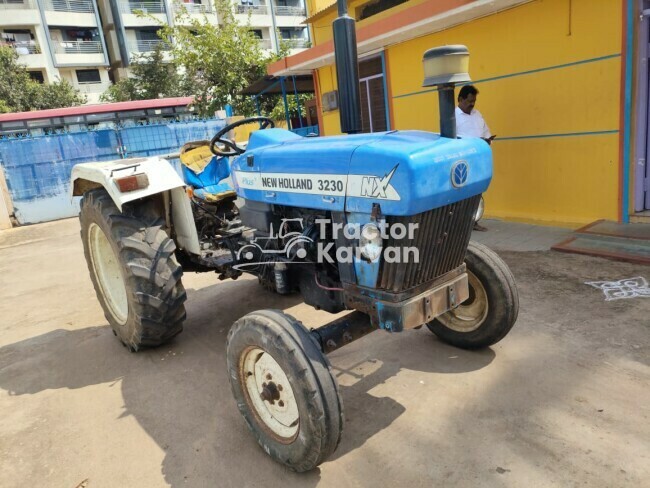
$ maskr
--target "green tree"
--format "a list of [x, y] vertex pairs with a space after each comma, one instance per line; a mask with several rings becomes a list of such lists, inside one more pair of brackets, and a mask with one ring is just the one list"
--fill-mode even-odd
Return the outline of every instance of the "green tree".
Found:
[[[253, 98], [239, 93], [251, 83], [265, 75], [268, 64], [289, 54], [290, 44], [281, 40], [278, 53], [270, 54], [262, 48], [258, 38], [252, 34], [249, 23], [243, 25], [237, 22], [231, 0], [214, 0], [214, 5], [220, 20], [220, 25], [215, 25], [206, 17], [190, 16], [183, 7], [177, 13], [173, 27], [162, 23], [150, 15], [138, 11], [138, 15], [158, 22], [159, 27], [158, 34], [162, 42], [150, 56], [144, 56], [132, 63], [130, 77], [113, 85], [101, 96], [104, 101], [125, 101], [174, 96], [193, 96], [196, 113], [202, 116], [211, 116], [227, 104], [233, 105], [236, 114], [249, 116], [257, 113]], [[284, 110], [281, 97], [274, 95], [263, 96], [259, 101], [262, 113], [284, 119]], [[290, 100], [292, 115], [297, 115], [295, 101]]]
[[[168, 44], [188, 86], [192, 87], [197, 113], [208, 116], [227, 104], [232, 104], [237, 113], [248, 115], [254, 112], [254, 106], [248, 98], [238, 93], [251, 83], [266, 74], [266, 67], [272, 59], [262, 48], [258, 40], [250, 30], [250, 25], [242, 25], [238, 23], [229, 0], [215, 0], [215, 8], [221, 21], [219, 26], [210, 23], [207, 18], [190, 17], [186, 12], [180, 12], [174, 26], [162, 25], [158, 35]], [[174, 39], [173, 43], [168, 39]]]
[[[285, 109], [282, 97], [279, 97], [276, 101], [275, 105], [271, 111], [269, 116], [275, 120], [285, 120]], [[298, 116], [298, 104], [294, 95], [289, 87], [287, 97], [287, 106], [290, 118], [294, 118]], [[304, 117], [306, 114], [305, 102], [313, 99], [313, 94], [306, 93], [304, 94], [299, 94], [298, 96], [300, 104], [300, 115]]]
[[19, 63], [19, 57], [15, 50], [9, 47], [0, 47], [0, 112], [17, 112], [74, 106], [83, 104], [86, 100], [67, 80], [58, 80], [50, 84], [41, 84], [31, 79], [25, 66]]
[[101, 96], [102, 101], [113, 102], [140, 100], [191, 95], [192, 91], [179, 73], [177, 63], [173, 60], [169, 61], [165, 60], [166, 44], [160, 43], [155, 46], [154, 50], [150, 53], [139, 55], [130, 66], [131, 76], [112, 85]]
[[4, 112], [25, 111], [30, 110], [33, 105], [35, 92], [37, 91], [34, 86], [35, 82], [30, 78], [25, 66], [18, 63], [18, 55], [15, 50], [9, 47], [0, 47], [0, 112]]
[[86, 103], [87, 98], [74, 88], [74, 86], [65, 79], [61, 79], [48, 84], [35, 84], [40, 88], [37, 92], [38, 96], [36, 104], [36, 109], [44, 109], [77, 106]]

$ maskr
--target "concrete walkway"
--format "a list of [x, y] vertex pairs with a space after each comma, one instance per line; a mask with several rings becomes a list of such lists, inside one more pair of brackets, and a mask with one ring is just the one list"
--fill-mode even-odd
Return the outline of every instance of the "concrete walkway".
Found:
[[188, 296], [185, 331], [167, 346], [130, 355], [115, 339], [98, 305], [83, 257], [76, 219], [0, 232], [0, 487], [41, 487], [86, 488], [227, 487], [233, 486], [288, 487], [408, 486], [413, 487], [603, 487], [646, 486], [650, 477], [650, 322], [650, 298], [605, 301], [602, 291], [584, 282], [643, 276], [650, 279], [650, 267], [545, 251], [520, 252], [526, 249], [547, 248], [562, 231], [485, 221], [489, 231], [474, 236], [498, 249], [516, 276], [520, 295], [520, 318], [511, 333], [497, 345], [482, 351], [464, 351], [442, 344], [425, 328], [395, 334], [376, 332], [329, 356], [341, 387], [346, 419], [342, 441], [332, 458], [310, 473], [296, 475], [270, 460], [251, 437], [233, 401], [225, 368], [225, 340], [230, 325], [240, 316], [259, 308], [281, 308], [313, 327], [327, 322], [332, 317], [302, 304], [298, 296], [277, 296], [261, 288], [255, 279], [219, 282], [215, 274], [186, 273], [183, 279]]
[[477, 231], [473, 232], [472, 239], [476, 240], [497, 251], [517, 251], [521, 252], [544, 251], [550, 250], [551, 246], [565, 239], [572, 233], [571, 229], [555, 227], [538, 226], [534, 225], [487, 219], [484, 219], [479, 223], [488, 230], [484, 232]]

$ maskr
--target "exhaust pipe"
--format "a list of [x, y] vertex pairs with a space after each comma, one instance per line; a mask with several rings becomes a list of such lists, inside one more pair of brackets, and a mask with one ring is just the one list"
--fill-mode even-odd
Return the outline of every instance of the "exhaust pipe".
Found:
[[442, 137], [456, 139], [457, 135], [456, 129], [454, 92], [456, 83], [465, 83], [471, 81], [468, 73], [469, 59], [469, 52], [466, 46], [460, 45], [452, 45], [430, 49], [423, 56], [424, 77], [423, 87], [437, 86], [439, 97], [440, 123], [440, 133]]
[[337, 75], [340, 121], [342, 133], [352, 134], [361, 132], [362, 127], [361, 118], [358, 61], [355, 25], [355, 20], [347, 15], [347, 0], [337, 0], [338, 12], [339, 16], [333, 23], [333, 34], [336, 70]]

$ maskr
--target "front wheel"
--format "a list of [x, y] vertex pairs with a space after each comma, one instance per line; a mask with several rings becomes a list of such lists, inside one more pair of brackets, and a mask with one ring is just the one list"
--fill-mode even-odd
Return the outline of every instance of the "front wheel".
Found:
[[519, 303], [518, 293], [514, 277], [505, 262], [493, 251], [482, 244], [471, 241], [468, 247], [466, 261], [469, 286], [469, 298], [456, 308], [440, 316], [428, 323], [427, 327], [443, 341], [460, 348], [475, 349], [487, 347], [496, 343], [505, 337], [516, 321], [518, 313]]
[[229, 332], [227, 343], [227, 365], [232, 391], [240, 411], [251, 431], [264, 451], [277, 461], [298, 472], [308, 471], [326, 460], [334, 451], [339, 443], [343, 422], [342, 408], [336, 380], [331, 372], [329, 363], [317, 344], [303, 325], [292, 317], [276, 310], [261, 310], [247, 315], [236, 321]]

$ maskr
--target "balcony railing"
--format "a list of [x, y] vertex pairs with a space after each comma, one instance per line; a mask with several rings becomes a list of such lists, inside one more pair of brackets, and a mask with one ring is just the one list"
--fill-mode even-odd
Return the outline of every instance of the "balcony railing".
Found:
[[33, 4], [31, 0], [0, 0], [0, 10], [8, 10], [21, 9], [19, 10], [28, 9], [33, 9], [37, 7]]
[[269, 8], [265, 5], [236, 5], [236, 14], [243, 14], [247, 15], [249, 12], [253, 15], [269, 15]]
[[41, 54], [41, 50], [39, 44], [35, 41], [25, 41], [9, 42], [0, 40], [0, 46], [5, 47], [10, 47], [14, 49], [20, 55], [37, 54]]
[[282, 39], [281, 42], [285, 44], [289, 47], [293, 49], [306, 48], [310, 47], [310, 41], [306, 39]]
[[94, 13], [95, 11], [93, 2], [90, 0], [44, 0], [44, 9], [47, 11], [65, 12], [84, 13]]
[[177, 12], [182, 12], [184, 8], [187, 13], [192, 14], [201, 14], [213, 12], [212, 11], [211, 5], [207, 4], [188, 3], [179, 3], [174, 3], [174, 10]]
[[168, 50], [171, 48], [161, 40], [139, 40], [137, 41], [133, 41], [129, 43], [129, 47], [131, 52], [136, 52], [140, 53], [151, 52], [155, 50], [158, 45], [160, 45], [162, 50]]
[[259, 42], [262, 48], [265, 49], [272, 49], [272, 43], [270, 39], [259, 39]]
[[99, 41], [56, 41], [52, 41], [55, 53], [60, 54], [92, 54], [103, 53], [102, 43]]
[[275, 6], [274, 9], [276, 15], [281, 16], [306, 16], [306, 11], [303, 7], [285, 6]]
[[146, 1], [142, 2], [120, 2], [120, 11], [123, 13], [134, 13], [138, 11], [142, 11], [143, 13], [156, 14], [166, 13], [165, 3], [161, 1]]

